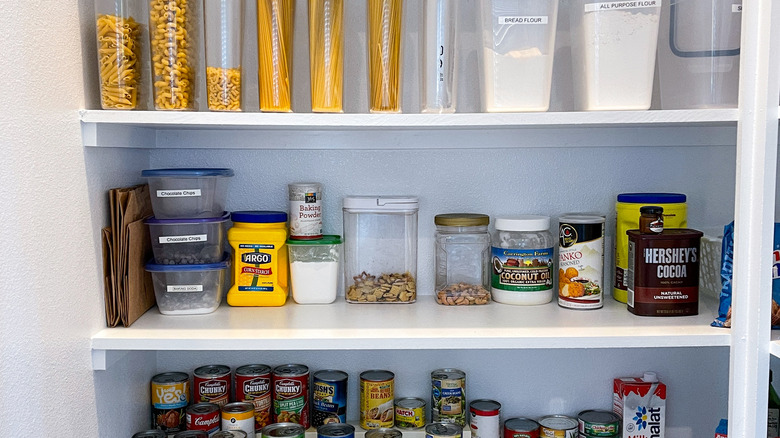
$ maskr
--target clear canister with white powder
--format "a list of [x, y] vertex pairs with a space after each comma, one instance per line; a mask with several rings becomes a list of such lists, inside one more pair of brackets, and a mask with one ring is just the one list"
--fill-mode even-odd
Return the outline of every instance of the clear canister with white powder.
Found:
[[299, 304], [326, 304], [334, 302], [338, 294], [340, 274], [340, 264], [342, 240], [340, 236], [334, 235], [324, 235], [321, 239], [313, 240], [287, 240], [289, 256], [292, 296], [295, 302]]
[[553, 298], [554, 239], [550, 229], [550, 216], [523, 215], [512, 217], [498, 217], [495, 222], [496, 229], [492, 239], [491, 276], [491, 290], [494, 301], [507, 304], [524, 305], [535, 305], [549, 303]]

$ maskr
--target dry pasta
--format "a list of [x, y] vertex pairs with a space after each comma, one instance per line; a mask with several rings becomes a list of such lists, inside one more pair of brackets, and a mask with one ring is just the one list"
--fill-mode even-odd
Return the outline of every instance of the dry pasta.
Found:
[[368, 0], [368, 44], [369, 80], [370, 84], [369, 95], [371, 112], [400, 112], [400, 62], [402, 22], [402, 10], [403, 0]]
[[258, 46], [260, 107], [261, 111], [280, 112], [291, 112], [292, 75], [292, 54], [294, 9], [295, 5], [294, 0], [258, 0], [257, 4], [258, 16]]
[[311, 82], [311, 100], [313, 112], [343, 112], [343, 12], [344, 0], [309, 0], [309, 26]]
[[157, 109], [172, 110], [194, 109], [195, 100], [194, 93], [194, 82], [195, 68], [192, 62], [194, 43], [189, 32], [191, 22], [194, 18], [191, 3], [187, 0], [151, 0], [150, 7], [150, 32], [155, 106]]
[[207, 92], [209, 109], [213, 111], [241, 111], [241, 68], [234, 68], [207, 67]]
[[131, 17], [125, 18], [113, 15], [98, 15], [97, 22], [98, 56], [99, 68], [101, 103], [102, 109], [134, 109], [137, 105], [140, 71], [139, 59], [140, 49], [139, 39], [140, 33], [140, 25]]

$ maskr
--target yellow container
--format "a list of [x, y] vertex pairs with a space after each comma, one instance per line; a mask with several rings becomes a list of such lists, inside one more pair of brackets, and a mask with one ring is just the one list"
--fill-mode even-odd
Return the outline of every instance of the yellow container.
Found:
[[228, 231], [228, 239], [234, 251], [233, 265], [234, 273], [234, 283], [227, 295], [228, 304], [232, 306], [283, 306], [288, 295], [288, 251], [286, 247], [287, 233], [287, 216], [286, 212], [266, 211], [244, 211], [232, 213], [233, 228]]
[[664, 228], [687, 228], [687, 214], [686, 195], [671, 193], [629, 193], [618, 195], [618, 201], [616, 207], [615, 264], [613, 298], [619, 302], [626, 303], [627, 299], [628, 271], [628, 238], [626, 231], [639, 228], [640, 207], [645, 206], [661, 206], [664, 210]]

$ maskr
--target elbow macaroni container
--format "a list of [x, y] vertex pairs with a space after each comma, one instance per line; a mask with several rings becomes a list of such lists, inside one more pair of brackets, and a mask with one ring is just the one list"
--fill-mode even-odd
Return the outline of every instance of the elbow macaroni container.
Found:
[[286, 212], [266, 211], [241, 211], [232, 213], [233, 228], [228, 231], [228, 239], [234, 251], [234, 283], [227, 295], [228, 304], [232, 306], [282, 306], [286, 302], [288, 287], [288, 250], [286, 246], [287, 234], [287, 216]]

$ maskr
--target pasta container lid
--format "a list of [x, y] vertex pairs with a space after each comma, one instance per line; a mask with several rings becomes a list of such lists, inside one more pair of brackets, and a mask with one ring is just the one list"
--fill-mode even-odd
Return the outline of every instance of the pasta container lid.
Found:
[[222, 216], [211, 218], [199, 218], [177, 219], [158, 219], [153, 216], [145, 220], [144, 223], [158, 225], [186, 225], [191, 224], [214, 223], [219, 223], [228, 221], [231, 216], [229, 212], [225, 212]]
[[162, 177], [185, 178], [210, 177], [231, 177], [235, 175], [233, 169], [225, 168], [167, 168], [165, 169], [150, 169], [142, 171], [142, 177]]
[[416, 212], [419, 208], [419, 202], [418, 197], [414, 196], [352, 196], [343, 198], [343, 206], [344, 210], [386, 211], [409, 212]]
[[227, 269], [230, 264], [230, 254], [225, 253], [221, 262], [208, 264], [194, 264], [184, 265], [162, 264], [158, 264], [151, 262], [147, 263], [145, 266], [146, 271], [151, 272], [185, 272], [206, 271], [210, 271]]
[[338, 235], [323, 235], [322, 238], [317, 239], [305, 240], [298, 240], [288, 239], [286, 243], [293, 246], [303, 246], [334, 245], [338, 245], [342, 243], [342, 238]]

